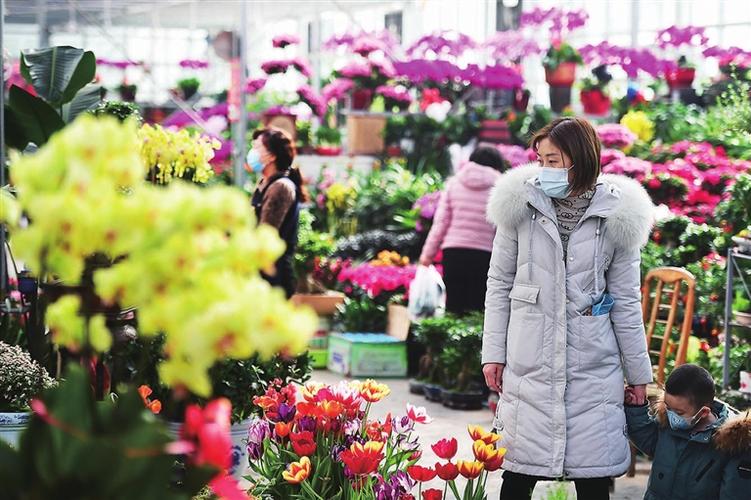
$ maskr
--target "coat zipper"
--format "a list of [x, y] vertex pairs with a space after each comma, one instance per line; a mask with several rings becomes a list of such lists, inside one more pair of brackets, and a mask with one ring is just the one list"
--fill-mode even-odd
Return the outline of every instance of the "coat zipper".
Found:
[[694, 481], [699, 482], [702, 478], [709, 470], [715, 462], [713, 458], [700, 472]]

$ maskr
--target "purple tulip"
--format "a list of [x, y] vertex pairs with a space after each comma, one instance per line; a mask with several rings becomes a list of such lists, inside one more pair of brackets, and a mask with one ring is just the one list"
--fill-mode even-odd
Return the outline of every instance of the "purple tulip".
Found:
[[263, 449], [263, 443], [265, 439], [269, 437], [271, 433], [269, 424], [265, 419], [255, 418], [250, 422], [248, 430], [248, 442], [247, 449], [251, 460], [257, 460], [261, 458]]
[[293, 420], [296, 413], [296, 407], [293, 405], [289, 405], [285, 403], [280, 403], [278, 411], [279, 417], [281, 421], [287, 423]]
[[314, 417], [306, 416], [301, 418], [298, 422], [298, 431], [306, 431], [315, 432], [316, 428], [316, 422]]

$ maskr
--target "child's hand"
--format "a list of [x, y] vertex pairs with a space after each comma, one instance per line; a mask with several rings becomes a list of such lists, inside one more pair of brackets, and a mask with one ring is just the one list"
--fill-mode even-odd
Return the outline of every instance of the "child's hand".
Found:
[[624, 393], [624, 401], [626, 405], [633, 406], [643, 406], [646, 402], [646, 398], [644, 394], [642, 394], [644, 391], [637, 390], [638, 388], [634, 386], [626, 386]]

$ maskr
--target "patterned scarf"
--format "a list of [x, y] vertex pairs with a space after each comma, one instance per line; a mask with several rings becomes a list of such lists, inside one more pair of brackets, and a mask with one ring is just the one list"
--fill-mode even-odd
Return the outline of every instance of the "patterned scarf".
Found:
[[564, 257], [567, 253], [568, 242], [571, 234], [576, 227], [589, 206], [595, 192], [595, 187], [577, 196], [571, 196], [561, 199], [553, 198], [553, 201], [556, 213], [559, 232], [564, 251]]

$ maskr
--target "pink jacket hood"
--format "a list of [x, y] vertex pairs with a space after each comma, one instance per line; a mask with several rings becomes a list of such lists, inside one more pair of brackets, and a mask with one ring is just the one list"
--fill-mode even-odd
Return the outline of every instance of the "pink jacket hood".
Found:
[[491, 167], [481, 165], [471, 162], [467, 162], [461, 166], [455, 177], [460, 182], [467, 188], [476, 191], [491, 189], [500, 176], [499, 172]]

